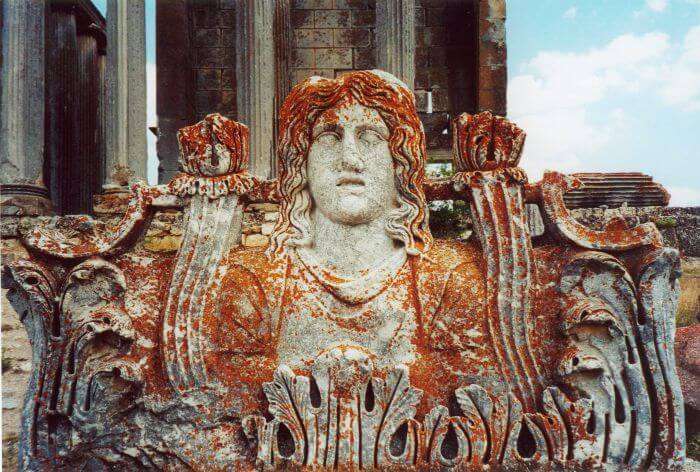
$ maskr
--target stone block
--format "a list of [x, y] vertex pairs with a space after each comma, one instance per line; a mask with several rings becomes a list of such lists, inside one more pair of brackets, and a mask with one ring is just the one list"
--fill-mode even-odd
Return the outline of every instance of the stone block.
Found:
[[267, 236], [271, 235], [274, 229], [275, 225], [275, 223], [271, 222], [266, 222], [261, 225], [261, 234]]
[[425, 90], [415, 90], [414, 92], [416, 103], [416, 109], [420, 112], [427, 112], [428, 101], [428, 97], [429, 91]]
[[210, 28], [218, 26], [218, 10], [215, 8], [211, 8], [211, 6], [206, 7], [202, 7], [194, 9], [192, 13], [192, 22], [196, 28]]
[[329, 78], [334, 78], [334, 69], [294, 69], [293, 72], [293, 81], [292, 85], [295, 85], [312, 76], [319, 76]]
[[291, 15], [291, 20], [292, 28], [314, 28], [314, 10], [292, 10]]
[[194, 33], [194, 45], [197, 47], [214, 47], [220, 45], [220, 33], [219, 29], [215, 28], [197, 28]]
[[340, 47], [369, 47], [371, 44], [371, 35], [369, 29], [361, 28], [351, 28], [347, 29], [339, 29], [333, 30], [333, 45]]
[[204, 68], [209, 67], [234, 67], [234, 57], [229, 48], [222, 48], [201, 48], [197, 49], [197, 66]]
[[494, 67], [482, 66], [478, 68], [478, 79], [479, 89], [505, 89], [507, 85], [507, 71], [505, 67]]
[[451, 82], [450, 73], [449, 69], [441, 67], [430, 67], [428, 71], [431, 88], [437, 87], [445, 89], [449, 89], [449, 86]]
[[424, 48], [416, 48], [415, 57], [415, 68], [422, 68], [427, 67], [431, 64], [432, 56], [433, 51], [429, 51], [428, 49]]
[[415, 73], [414, 82], [414, 89], [430, 89], [430, 82], [427, 68], [417, 68]]
[[292, 9], [333, 9], [333, 0], [293, 0], [292, 5]]
[[421, 7], [416, 7], [415, 10], [415, 26], [425, 26], [425, 9]]
[[196, 91], [195, 98], [197, 112], [201, 114], [207, 114], [217, 112], [224, 114], [231, 114], [235, 109], [236, 103], [236, 98], [235, 91], [231, 90], [223, 90], [219, 91]]
[[[433, 112], [446, 112], [451, 110], [451, 105], [448, 90], [444, 89], [437, 88], [433, 90], [432, 97], [432, 107]], [[454, 89], [452, 92], [456, 94]], [[464, 93], [466, 94], [466, 90]]]
[[242, 240], [243, 246], [250, 247], [261, 247], [269, 245], [269, 240], [268, 236], [260, 234], [247, 234], [249, 235], [244, 235]]
[[[231, 28], [221, 28], [220, 31], [220, 42], [221, 46], [231, 48], [235, 48], [235, 29]], [[232, 56], [234, 53], [232, 50]]]
[[292, 50], [291, 57], [291, 66], [294, 68], [311, 68], [315, 67], [315, 49], [296, 48]]
[[236, 90], [236, 85], [235, 70], [231, 68], [226, 69], [221, 69], [221, 88], [225, 90]]
[[359, 70], [370, 70], [375, 68], [377, 63], [376, 58], [376, 53], [375, 49], [371, 48], [353, 48], [353, 61], [354, 69]]
[[335, 8], [342, 9], [374, 9], [376, 1], [372, 0], [335, 0]]
[[329, 48], [325, 49], [316, 49], [316, 67], [321, 68], [346, 69], [351, 69], [353, 66], [352, 48]]
[[315, 28], [344, 28], [350, 26], [350, 10], [317, 10], [314, 15], [315, 15], [314, 24]]
[[195, 94], [195, 105], [198, 113], [208, 113], [216, 110], [220, 101], [220, 92], [217, 90], [213, 91], [197, 91]]
[[352, 10], [351, 13], [351, 25], [357, 27], [374, 27], [376, 22], [376, 14], [374, 10]]
[[504, 116], [506, 113], [506, 91], [503, 89], [485, 89], [479, 88], [477, 98], [479, 111], [489, 110], [495, 114]]
[[217, 90], [221, 88], [221, 69], [196, 69], [196, 90]]
[[231, 28], [235, 27], [235, 10], [220, 10], [218, 17], [218, 25], [224, 27]]
[[333, 29], [296, 29], [294, 32], [294, 46], [299, 47], [329, 47], [333, 46]]

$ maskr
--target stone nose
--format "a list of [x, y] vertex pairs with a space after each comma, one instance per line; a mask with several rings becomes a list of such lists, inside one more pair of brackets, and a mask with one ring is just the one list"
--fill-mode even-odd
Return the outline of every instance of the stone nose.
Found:
[[340, 170], [347, 171], [362, 172], [364, 169], [364, 162], [358, 148], [358, 144], [353, 133], [346, 133], [343, 138], [341, 150], [339, 158]]

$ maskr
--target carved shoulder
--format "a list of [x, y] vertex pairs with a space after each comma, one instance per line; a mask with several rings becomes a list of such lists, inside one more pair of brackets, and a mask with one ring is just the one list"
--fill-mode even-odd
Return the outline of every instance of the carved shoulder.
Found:
[[481, 254], [479, 248], [473, 244], [454, 241], [436, 241], [422, 267], [424, 273], [422, 287], [422, 296], [426, 297], [425, 312], [426, 334], [433, 349], [444, 350], [463, 350], [476, 347], [484, 341], [481, 326], [483, 317], [485, 293], [484, 273], [481, 264]]
[[235, 248], [220, 266], [220, 282], [210, 293], [206, 304], [210, 306], [206, 311], [205, 323], [210, 331], [209, 335], [214, 349], [234, 353], [263, 354], [271, 348], [270, 340], [274, 335], [271, 316], [276, 304], [276, 299], [282, 290], [275, 286], [280, 284], [280, 279], [273, 275], [281, 271], [277, 265], [269, 262], [262, 250], [253, 249]]

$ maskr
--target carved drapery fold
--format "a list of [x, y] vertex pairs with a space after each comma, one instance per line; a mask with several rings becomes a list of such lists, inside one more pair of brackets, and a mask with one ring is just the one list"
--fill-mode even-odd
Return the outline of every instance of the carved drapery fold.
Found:
[[489, 111], [475, 115], [462, 114], [453, 121], [453, 156], [457, 171], [453, 179], [456, 191], [463, 193], [469, 202], [475, 230], [481, 244], [486, 263], [487, 313], [490, 338], [499, 359], [499, 366], [506, 382], [530, 411], [534, 410], [536, 399], [543, 386], [539, 368], [534, 357], [528, 331], [531, 304], [532, 252], [523, 188], [527, 180], [525, 173], [517, 167], [526, 135], [520, 129], [502, 117], [494, 117]]
[[208, 379], [202, 353], [201, 330], [205, 296], [212, 290], [213, 275], [231, 245], [239, 243], [241, 237], [242, 209], [239, 204], [239, 197], [251, 189], [255, 181], [247, 172], [249, 156], [249, 136], [248, 127], [213, 113], [197, 124], [180, 130], [178, 136], [181, 152], [181, 166], [185, 172], [175, 177], [169, 186], [171, 190], [188, 199], [184, 223], [184, 232], [168, 293], [162, 335], [165, 365], [171, 385], [179, 392], [207, 385]]

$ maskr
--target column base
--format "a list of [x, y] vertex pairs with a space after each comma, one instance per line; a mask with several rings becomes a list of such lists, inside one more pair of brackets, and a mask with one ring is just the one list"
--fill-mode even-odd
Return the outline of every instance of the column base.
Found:
[[52, 215], [53, 209], [48, 190], [44, 187], [36, 184], [20, 183], [10, 183], [6, 184], [0, 184], [0, 216], [5, 217], [37, 216]]

